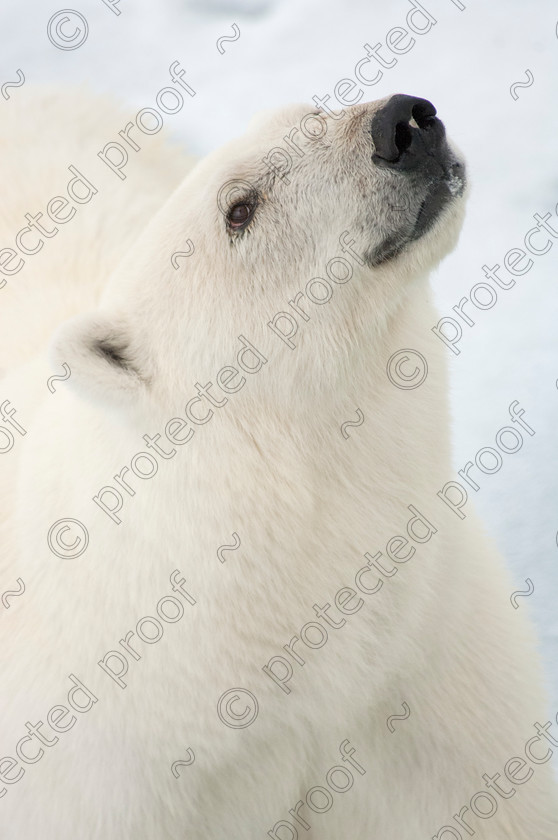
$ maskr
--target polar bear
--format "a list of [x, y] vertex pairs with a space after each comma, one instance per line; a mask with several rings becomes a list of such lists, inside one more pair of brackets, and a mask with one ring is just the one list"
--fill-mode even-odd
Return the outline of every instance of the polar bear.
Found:
[[[120, 111], [84, 93], [66, 98], [59, 93], [14, 108], [3, 140], [10, 169], [9, 212], [2, 218], [3, 347], [10, 372], [2, 379], [2, 548], [0, 818], [5, 840], [101, 840], [309, 838], [552, 840], [558, 835], [558, 807], [549, 762], [557, 742], [547, 712], [536, 642], [523, 612], [509, 604], [514, 584], [451, 472], [446, 360], [430, 327], [435, 320], [427, 274], [455, 244], [463, 218], [467, 182], [464, 163], [429, 100], [400, 94], [340, 111], [294, 106], [258, 116], [242, 136], [195, 165], [158, 136], [146, 140], [123, 181], [96, 154], [126, 121]], [[510, 411], [510, 428], [526, 435], [529, 419], [517, 405]], [[39, 124], [43, 136], [30, 157], [22, 143]]]

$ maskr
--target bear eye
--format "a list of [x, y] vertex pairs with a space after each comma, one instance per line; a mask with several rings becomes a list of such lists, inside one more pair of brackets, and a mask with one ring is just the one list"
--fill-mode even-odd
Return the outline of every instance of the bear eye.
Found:
[[230, 230], [237, 231], [245, 227], [250, 221], [254, 213], [256, 205], [256, 202], [248, 202], [246, 200], [232, 206], [228, 214], [228, 223]]

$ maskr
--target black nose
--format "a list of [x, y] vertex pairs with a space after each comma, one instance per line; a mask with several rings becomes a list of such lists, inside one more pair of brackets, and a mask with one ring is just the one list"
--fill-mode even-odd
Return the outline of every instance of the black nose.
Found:
[[[416, 168], [443, 148], [445, 133], [443, 124], [436, 116], [436, 108], [428, 100], [401, 94], [393, 95], [381, 110], [375, 113], [371, 123], [371, 132], [375, 149], [373, 160], [375, 164], [402, 170]], [[409, 125], [412, 119], [416, 126]]]

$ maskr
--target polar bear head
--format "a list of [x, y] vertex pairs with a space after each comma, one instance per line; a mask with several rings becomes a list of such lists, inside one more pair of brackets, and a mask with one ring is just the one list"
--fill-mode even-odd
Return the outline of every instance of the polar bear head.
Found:
[[359, 104], [335, 113], [295, 105], [254, 118], [245, 135], [206, 157], [192, 171], [139, 238], [136, 247], [110, 279], [99, 312], [73, 320], [60, 331], [54, 343], [55, 364], [67, 361], [73, 371], [72, 383], [95, 398], [129, 407], [137, 397], [160, 406], [198, 377], [208, 376], [227, 358], [241, 333], [259, 346], [271, 343], [286, 352], [299, 348], [298, 359], [281, 378], [296, 389], [318, 386], [323, 375], [334, 376], [326, 361], [335, 354], [344, 366], [356, 347], [372, 349], [401, 308], [409, 292], [454, 245], [463, 218], [465, 179], [463, 160], [446, 139], [444, 127], [430, 101], [397, 94], [369, 104]]

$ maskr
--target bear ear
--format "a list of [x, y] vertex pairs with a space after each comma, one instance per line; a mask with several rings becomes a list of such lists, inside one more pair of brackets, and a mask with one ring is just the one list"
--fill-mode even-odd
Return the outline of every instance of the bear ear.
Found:
[[122, 318], [105, 316], [101, 311], [90, 314], [78, 316], [64, 323], [55, 334], [52, 341], [49, 355], [52, 366], [58, 371], [66, 364], [70, 369], [69, 384], [80, 393], [96, 402], [100, 402], [107, 405], [123, 407], [140, 398], [147, 389], [149, 383], [148, 378], [131, 348], [131, 340], [128, 326]]

